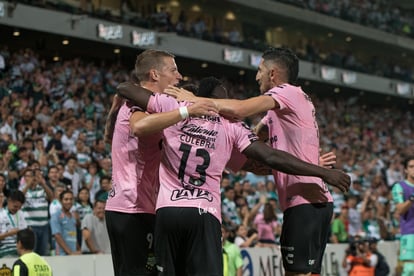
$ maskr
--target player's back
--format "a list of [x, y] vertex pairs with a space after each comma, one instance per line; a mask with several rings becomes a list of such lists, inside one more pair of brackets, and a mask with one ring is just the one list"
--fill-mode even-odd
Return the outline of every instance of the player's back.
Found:
[[133, 111], [126, 103], [120, 109], [117, 118], [113, 136], [112, 147], [112, 189], [109, 195], [106, 206], [106, 210], [116, 211], [130, 213], [155, 213], [155, 208], [156, 194], [159, 185], [158, 178], [158, 171], [161, 153], [159, 148], [161, 136], [160, 133], [137, 139], [130, 131], [129, 121]]
[[[244, 127], [241, 122], [230, 122], [220, 116], [205, 116], [201, 118], [188, 118], [164, 130], [163, 151], [160, 168], [160, 190], [157, 203], [157, 208], [170, 206], [195, 207], [213, 214], [221, 221], [220, 181], [226, 164], [230, 157], [233, 146], [242, 151], [254, 141], [257, 140], [257, 136], [252, 133], [248, 127]], [[155, 112], [170, 111], [189, 103], [178, 103], [170, 97], [163, 95], [155, 95], [147, 106]]]

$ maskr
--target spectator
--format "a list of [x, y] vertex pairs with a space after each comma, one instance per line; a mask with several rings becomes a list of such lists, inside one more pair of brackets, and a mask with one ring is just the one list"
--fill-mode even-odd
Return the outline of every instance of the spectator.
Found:
[[63, 152], [64, 150], [65, 154], [73, 154], [76, 152], [76, 148], [75, 146], [78, 136], [75, 131], [75, 130], [74, 126], [68, 126], [65, 132], [62, 136], [61, 142], [63, 147]]
[[344, 204], [341, 207], [341, 211], [339, 215], [334, 219], [331, 225], [331, 242], [334, 243], [344, 243], [348, 242], [348, 223], [349, 209], [348, 205]]
[[369, 239], [368, 241], [371, 252], [377, 256], [377, 263], [375, 267], [375, 271], [374, 275], [377, 276], [388, 276], [390, 271], [389, 265], [388, 264], [384, 256], [379, 252], [377, 247], [378, 241], [377, 239]]
[[59, 171], [57, 167], [58, 166], [52, 165], [48, 167], [48, 175], [47, 182], [46, 182], [49, 188], [53, 190], [52, 191], [59, 185], [66, 185], [60, 181], [59, 178]]
[[7, 200], [7, 207], [0, 209], [0, 257], [16, 257], [18, 256], [16, 248], [16, 235], [19, 230], [27, 228], [26, 215], [21, 209], [21, 208], [25, 201], [25, 195], [20, 191], [13, 191], [9, 196]]
[[78, 165], [81, 172], [81, 176], [85, 174], [89, 165], [91, 161], [90, 152], [90, 148], [87, 146], [85, 144], [82, 140], [78, 139], [75, 144], [75, 154], [77, 161], [77, 165]]
[[27, 224], [31, 227], [35, 234], [36, 238], [36, 242], [34, 250], [38, 255], [46, 256], [50, 254], [49, 243], [50, 239], [49, 226], [49, 218], [48, 207], [49, 203], [53, 198], [53, 192], [47, 184], [42, 172], [38, 167], [35, 170], [27, 169], [24, 174], [25, 185], [20, 190], [25, 194], [26, 200], [22, 210], [25, 211], [27, 215]]
[[72, 214], [71, 209], [73, 205], [73, 191], [63, 191], [60, 195], [60, 199], [62, 207], [60, 211], [55, 213], [51, 218], [51, 228], [52, 234], [55, 239], [55, 245], [56, 255], [62, 256], [69, 255], [77, 255], [81, 254], [79, 245], [77, 244], [76, 220], [75, 216]]
[[370, 276], [375, 276], [375, 269], [378, 260], [376, 255], [371, 252], [368, 242], [363, 240], [359, 240], [354, 242], [350, 245], [350, 249], [347, 253], [344, 260], [343, 265], [346, 269], [349, 276], [357, 276], [361, 275]]
[[251, 234], [253, 235], [248, 236], [248, 229], [243, 225], [238, 225], [235, 230], [236, 234], [236, 236], [234, 242], [239, 248], [254, 247], [258, 241], [258, 234], [256, 233]]
[[45, 149], [47, 153], [52, 153], [56, 152], [60, 159], [63, 159], [64, 156], [63, 147], [61, 140], [63, 135], [63, 131], [61, 130], [57, 130], [54, 134], [52, 139], [49, 140]]
[[[6, 179], [7, 180], [5, 175], [0, 173], [0, 193], [3, 193], [3, 200], [5, 196], [7, 198], [10, 192], [9, 188], [8, 190]], [[3, 203], [6, 202], [4, 200], [0, 206], [1, 209], [4, 205]]]
[[94, 202], [93, 214], [88, 214], [83, 218], [81, 227], [82, 231], [82, 253], [103, 254], [109, 254], [111, 253], [108, 233], [106, 228], [105, 215], [105, 201], [98, 200]]
[[70, 184], [68, 187], [68, 189], [72, 190], [74, 194], [78, 194], [78, 192], [81, 187], [82, 176], [78, 167], [77, 160], [75, 156], [72, 155], [67, 158], [67, 163], [65, 167], [65, 170], [63, 174], [63, 177], [69, 180], [70, 180]]
[[62, 183], [58, 183], [54, 188], [53, 192], [54, 196], [49, 206], [49, 214], [51, 218], [55, 213], [61, 211], [61, 207], [60, 196], [61, 193], [66, 190], [66, 185]]
[[221, 203], [222, 207], [222, 215], [223, 223], [229, 227], [235, 228], [237, 226], [241, 224], [241, 220], [237, 210], [235, 200], [234, 202], [235, 196], [235, 192], [233, 187], [231, 186], [227, 186], [224, 190], [224, 198]]
[[74, 209], [76, 210], [79, 215], [79, 220], [82, 221], [84, 217], [88, 214], [92, 214], [93, 212], [93, 206], [91, 202], [89, 189], [86, 187], [82, 187], [79, 191], [74, 205]]
[[94, 197], [96, 193], [100, 190], [100, 177], [98, 174], [98, 164], [95, 162], [90, 162], [88, 166], [88, 170], [84, 177], [84, 185], [89, 189], [90, 193], [90, 198], [93, 203], [95, 201]]
[[105, 175], [100, 178], [100, 188], [96, 193], [94, 199], [97, 200], [106, 201], [108, 198], [109, 193], [111, 190], [112, 189], [111, 178], [110, 176]]
[[348, 211], [348, 236], [350, 240], [357, 235], [360, 235], [362, 231], [362, 228], [361, 215], [358, 209], [357, 208], [357, 196], [356, 196], [352, 194], [347, 195], [347, 199], [346, 203], [349, 208]]
[[264, 205], [263, 211], [257, 214], [254, 220], [254, 225], [258, 232], [258, 241], [261, 246], [268, 246], [272, 247], [276, 245], [276, 236], [280, 236], [281, 232], [281, 226], [278, 222], [275, 210], [271, 204], [267, 202]]
[[229, 229], [222, 225], [221, 229], [222, 231], [223, 254], [223, 276], [242, 276], [243, 272], [242, 270], [243, 266], [243, 262], [240, 250], [235, 244], [229, 241], [229, 237], [231, 232]]

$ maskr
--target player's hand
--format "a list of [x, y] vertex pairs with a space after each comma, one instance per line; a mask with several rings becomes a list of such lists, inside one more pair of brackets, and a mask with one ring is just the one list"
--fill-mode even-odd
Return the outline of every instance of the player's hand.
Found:
[[347, 192], [349, 189], [351, 183], [351, 179], [349, 175], [348, 175], [342, 171], [335, 169], [328, 169], [330, 170], [326, 170], [326, 174], [325, 175], [322, 179], [327, 183], [332, 186], [334, 186], [341, 190], [343, 192]]
[[207, 100], [201, 100], [187, 107], [190, 117], [200, 117], [205, 115], [212, 116], [216, 116], [218, 113], [218, 109], [214, 102], [206, 99]]
[[175, 98], [179, 101], [186, 101], [195, 102], [195, 101], [197, 98], [193, 93], [183, 88], [180, 88], [170, 85], [165, 89], [163, 93], [171, 96]]
[[336, 157], [335, 153], [331, 151], [331, 152], [326, 153], [320, 156], [319, 158], [319, 162], [320, 166], [327, 168], [333, 168], [334, 164], [336, 164]]

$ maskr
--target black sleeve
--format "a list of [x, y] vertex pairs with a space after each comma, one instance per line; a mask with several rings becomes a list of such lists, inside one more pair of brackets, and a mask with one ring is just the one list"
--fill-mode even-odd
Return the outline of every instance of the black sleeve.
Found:
[[[19, 259], [13, 264], [13, 270], [12, 275], [15, 276], [28, 276], [28, 269], [25, 263]], [[19, 270], [19, 275], [18, 272], [15, 270]], [[17, 268], [18, 267], [20, 268]]]

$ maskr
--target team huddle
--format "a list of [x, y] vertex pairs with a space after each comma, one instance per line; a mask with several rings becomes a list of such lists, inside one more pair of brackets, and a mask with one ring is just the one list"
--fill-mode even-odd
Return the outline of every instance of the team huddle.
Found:
[[[177, 87], [182, 79], [172, 54], [163, 51], [147, 50], [138, 55], [131, 81], [119, 85], [105, 127], [105, 139], [112, 145], [113, 183], [106, 205], [106, 218], [115, 276], [144, 275], [223, 275], [220, 184], [223, 172], [228, 167], [249, 170], [253, 161], [269, 171], [274, 177], [284, 219], [280, 241], [286, 275], [303, 275], [320, 274], [322, 257], [329, 237], [328, 231], [333, 211], [333, 200], [326, 184], [335, 186], [344, 192], [349, 189], [350, 177], [341, 171], [319, 166], [319, 136], [314, 107], [310, 99], [301, 88], [294, 85], [298, 75], [298, 59], [291, 50], [284, 48], [271, 48], [263, 53], [256, 77], [262, 95], [241, 101], [227, 98], [227, 91], [218, 79], [212, 78], [201, 81], [194, 91], [196, 95]], [[241, 119], [261, 112], [268, 112], [254, 132]], [[265, 129], [272, 139], [270, 144], [261, 141], [256, 133], [260, 129]], [[233, 159], [237, 159], [237, 164], [231, 164]]]

